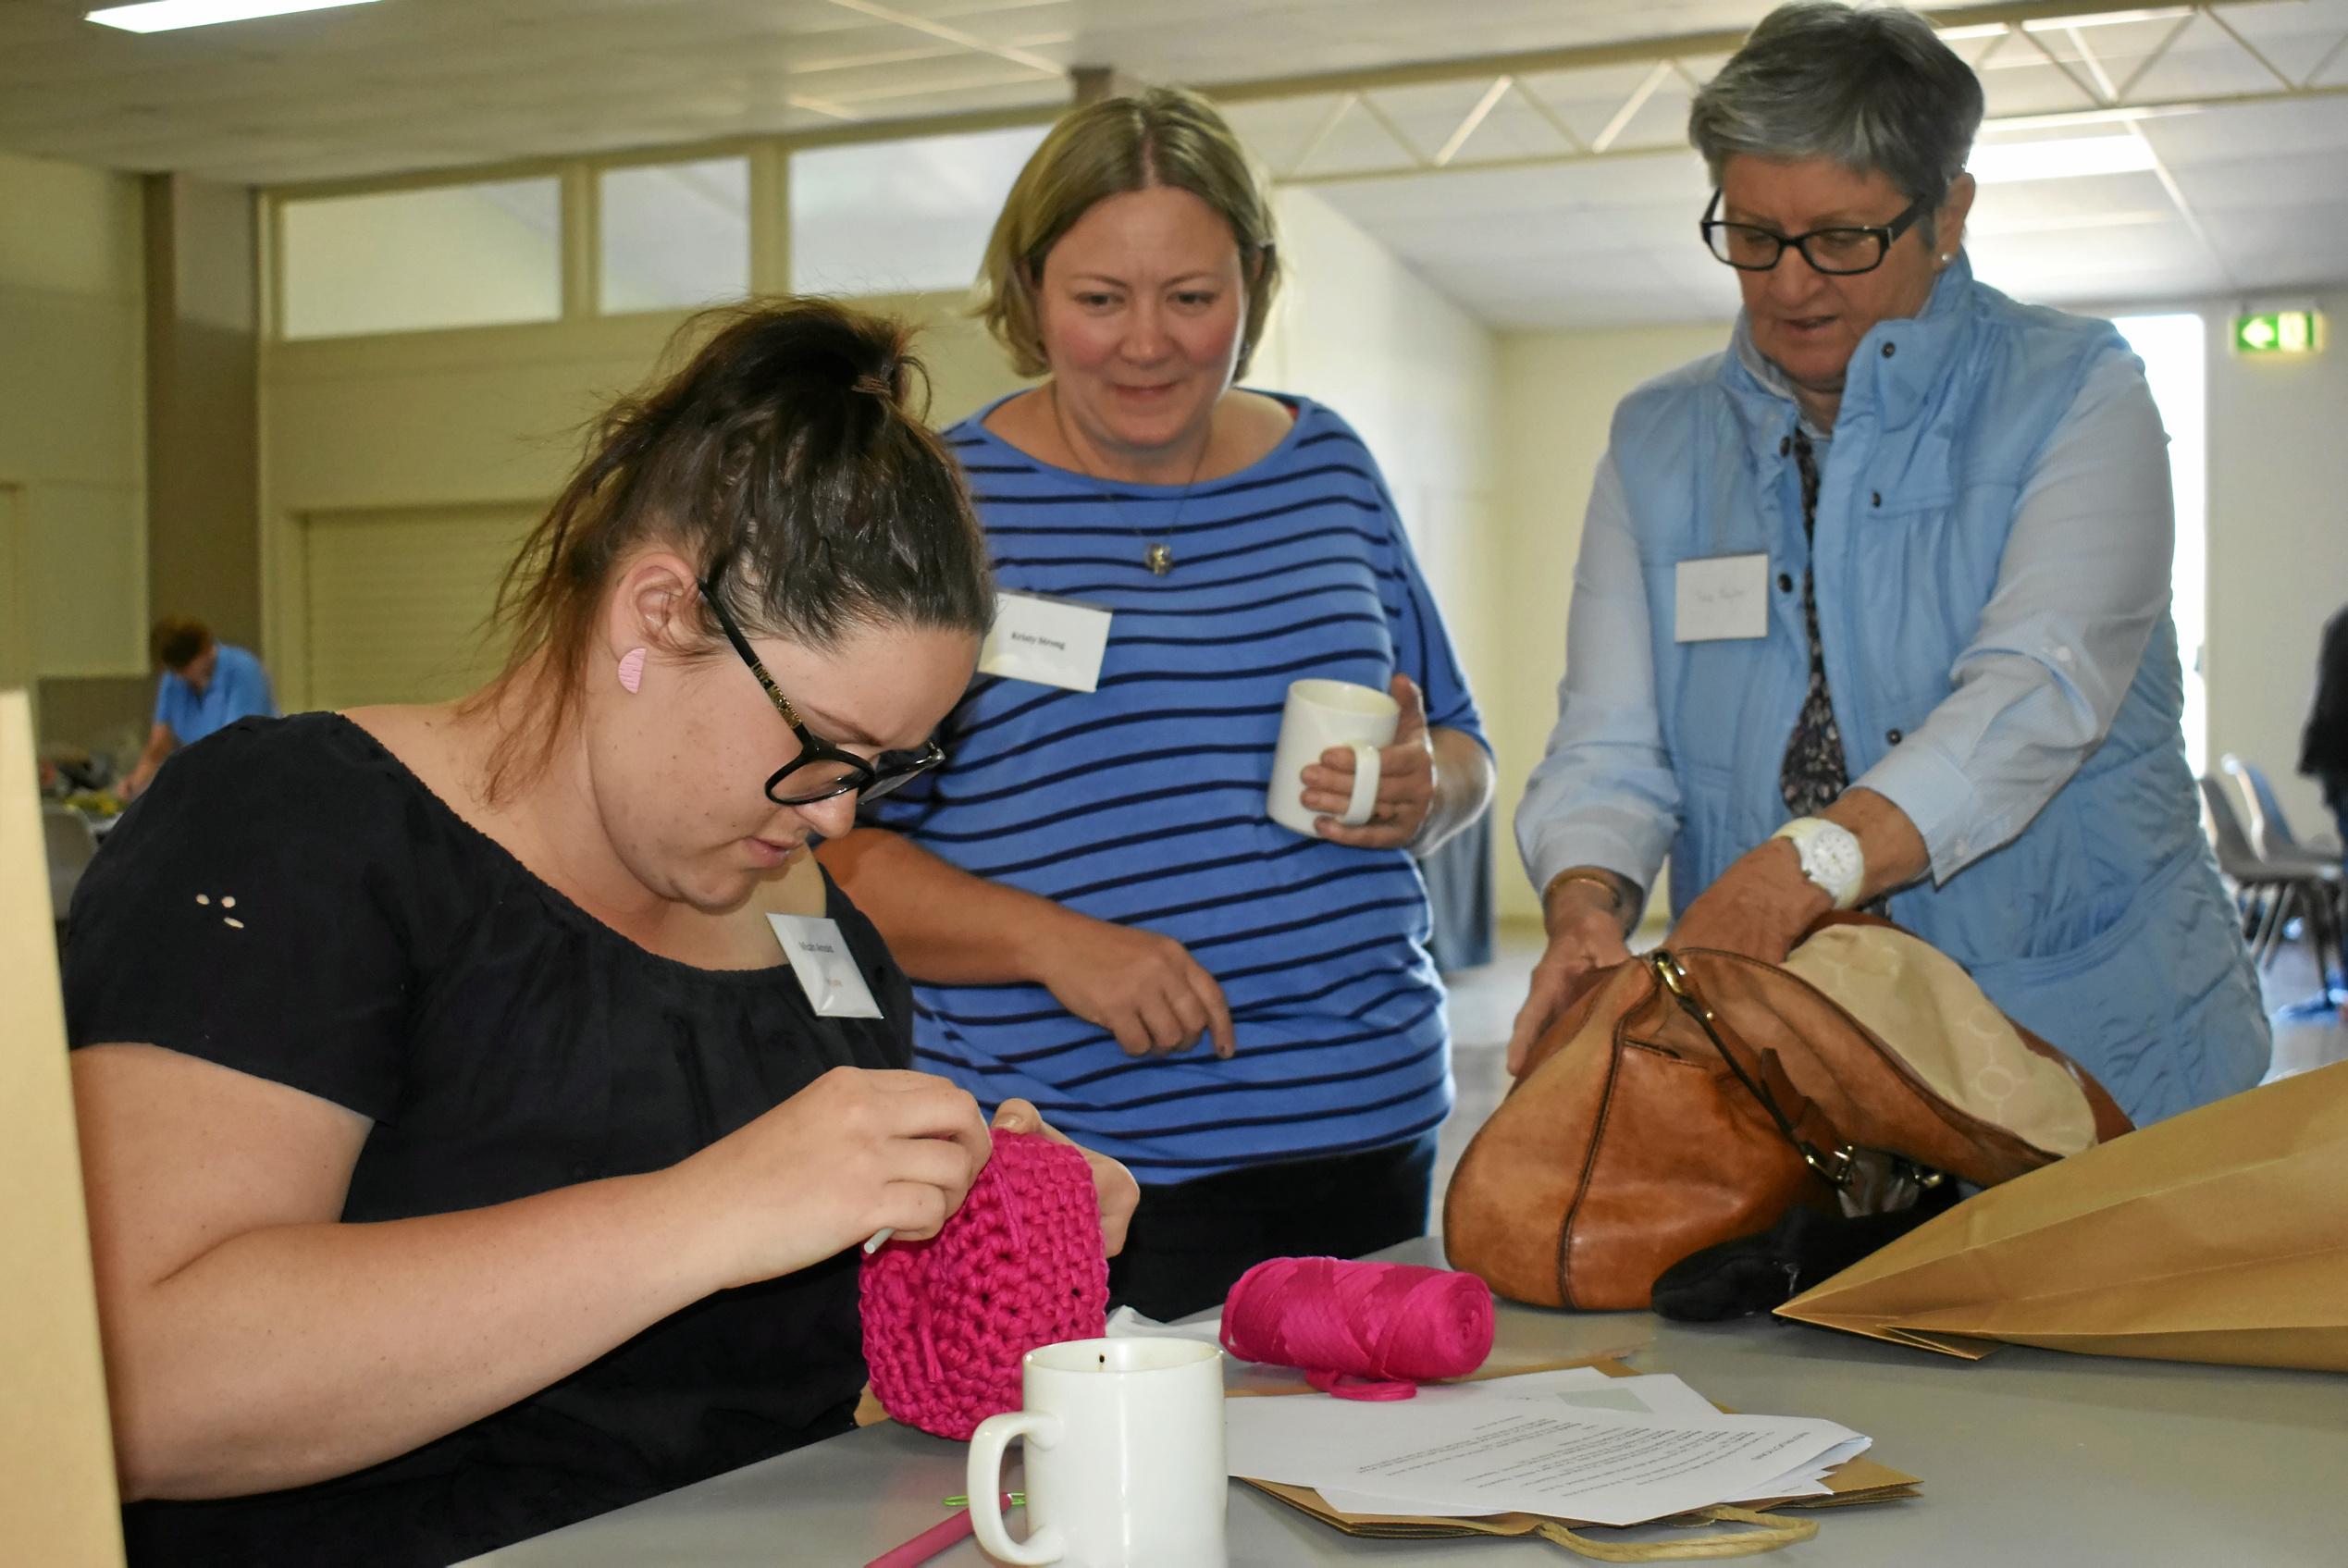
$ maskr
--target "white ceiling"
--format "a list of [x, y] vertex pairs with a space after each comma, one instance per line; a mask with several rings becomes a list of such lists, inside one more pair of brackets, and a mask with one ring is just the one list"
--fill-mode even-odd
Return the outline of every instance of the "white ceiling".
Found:
[[[0, 0], [0, 149], [111, 167], [272, 185], [1065, 102], [1068, 67], [1108, 63], [1139, 79], [1213, 83], [1741, 28], [1767, 10], [1766, 0], [403, 0], [178, 33], [135, 36], [85, 23], [81, 0]], [[1707, 193], [1700, 167], [1681, 142], [1688, 87], [1674, 77], [1620, 126], [1608, 156], [1480, 170], [1477, 162], [1559, 155], [1600, 135], [1648, 72], [1637, 64], [1523, 77], [1439, 172], [1380, 173], [1430, 158], [1487, 92], [1489, 78], [1374, 91], [1370, 106], [1338, 115], [1336, 95], [1236, 104], [1234, 118], [1275, 169], [1316, 189], [1446, 291], [1497, 327], [1536, 327], [1715, 317], [1734, 307], [1730, 276], [1698, 247], [1692, 227]], [[2158, 156], [2158, 171], [1993, 184], [1977, 203], [1971, 241], [1982, 272], [2015, 293], [2058, 302], [2264, 295], [2348, 281], [2348, 0], [2268, 0], [2224, 6], [2219, 15], [2304, 92], [2286, 97], [2255, 56], [2206, 17], [2192, 19], [2122, 101], [2169, 103], [2256, 92], [2276, 101], [2177, 110], [2100, 123], [1992, 131], [2005, 141], [2087, 134], [2141, 136]], [[2000, 42], [1984, 32], [1958, 43], [1981, 64], [1994, 117], [2061, 114], [2091, 104], [2095, 71], [2122, 84], [2178, 22], [2144, 17]], [[1681, 62], [1700, 80], [1718, 57]]]

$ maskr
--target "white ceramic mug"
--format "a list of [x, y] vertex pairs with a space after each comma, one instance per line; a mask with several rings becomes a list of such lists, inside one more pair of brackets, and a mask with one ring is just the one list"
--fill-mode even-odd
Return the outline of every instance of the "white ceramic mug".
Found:
[[[1222, 1353], [1213, 1345], [1181, 1339], [1119, 1338], [1079, 1340], [1041, 1347], [1022, 1357], [1022, 1409], [986, 1419], [970, 1438], [966, 1486], [977, 1540], [995, 1560], [1020, 1565], [1066, 1564], [1069, 1568], [1225, 1568], [1227, 1493]], [[1015, 1438], [1024, 1438], [1027, 1537], [1022, 1542], [1008, 1537], [999, 1507], [1006, 1447]]]
[[1336, 819], [1344, 825], [1360, 826], [1371, 821], [1379, 782], [1379, 748], [1392, 743], [1399, 722], [1400, 706], [1390, 694], [1358, 684], [1328, 679], [1306, 679], [1292, 683], [1288, 690], [1267, 797], [1267, 812], [1273, 821], [1301, 834], [1314, 837], [1317, 814], [1303, 805], [1303, 772], [1330, 747], [1351, 748], [1355, 759], [1353, 791], [1346, 809]]

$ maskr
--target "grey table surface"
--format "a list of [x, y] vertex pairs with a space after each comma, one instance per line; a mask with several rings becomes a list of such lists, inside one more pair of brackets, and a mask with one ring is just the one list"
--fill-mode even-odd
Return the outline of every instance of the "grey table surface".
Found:
[[[1873, 1458], [1922, 1479], [1918, 1499], [1819, 1512], [1819, 1535], [1765, 1558], [1788, 1568], [2025, 1568], [2113, 1564], [2247, 1568], [2348, 1568], [2348, 1529], [2339, 1494], [2348, 1484], [2348, 1376], [2073, 1356], [2011, 1347], [1976, 1364], [1763, 1318], [1708, 1327], [1671, 1324], [1644, 1314], [1573, 1315], [1501, 1304], [1494, 1363], [1518, 1366], [1617, 1352], [1637, 1370], [1675, 1372], [1716, 1401], [1748, 1412], [1830, 1417], [1874, 1438]], [[942, 1499], [962, 1491], [964, 1447], [891, 1424], [854, 1432], [473, 1560], [473, 1568], [617, 1568], [623, 1565], [859, 1565], [945, 1517]], [[1494, 1538], [1390, 1541], [1351, 1538], [1236, 1482], [1228, 1515], [1232, 1568], [1274, 1564], [1525, 1564], [1582, 1561], [1546, 1542]], [[933, 1561], [942, 1568], [975, 1568], [991, 1561], [967, 1539]], [[1439, 1243], [1423, 1238], [1382, 1256], [1440, 1265]], [[1272, 1376], [1235, 1367], [1235, 1385]]]

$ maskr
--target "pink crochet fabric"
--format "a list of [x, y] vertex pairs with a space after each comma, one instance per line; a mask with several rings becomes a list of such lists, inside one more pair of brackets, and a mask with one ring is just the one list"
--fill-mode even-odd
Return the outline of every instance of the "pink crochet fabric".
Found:
[[1106, 1326], [1106, 1265], [1091, 1172], [1080, 1151], [1036, 1135], [995, 1132], [992, 1157], [958, 1210], [939, 1235], [926, 1241], [887, 1243], [860, 1265], [863, 1345], [874, 1392], [893, 1418], [944, 1438], [965, 1441], [986, 1416], [1020, 1408], [1021, 1356], [1036, 1346], [1104, 1335]]

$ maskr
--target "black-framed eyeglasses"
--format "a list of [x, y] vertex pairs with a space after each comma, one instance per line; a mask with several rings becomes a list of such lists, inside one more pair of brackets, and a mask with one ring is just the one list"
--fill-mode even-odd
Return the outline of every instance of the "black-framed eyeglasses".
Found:
[[1769, 271], [1777, 265], [1786, 248], [1798, 248], [1811, 269], [1823, 274], [1845, 276], [1866, 273], [1881, 265], [1892, 244], [1924, 215], [1926, 204], [1917, 200], [1885, 226], [1822, 228], [1798, 236], [1784, 235], [1764, 228], [1716, 219], [1722, 197], [1717, 188], [1698, 228], [1717, 260], [1743, 271]]
[[768, 778], [763, 790], [770, 800], [783, 806], [805, 806], [854, 791], [868, 800], [884, 796], [945, 760], [945, 753], [933, 738], [915, 751], [884, 751], [872, 759], [862, 758], [817, 735], [806, 725], [756, 655], [743, 633], [724, 607], [717, 587], [727, 562], [722, 557], [700, 586], [703, 597], [730, 643], [755, 677], [800, 745], [800, 754]]

